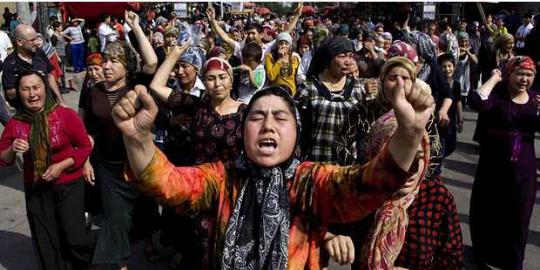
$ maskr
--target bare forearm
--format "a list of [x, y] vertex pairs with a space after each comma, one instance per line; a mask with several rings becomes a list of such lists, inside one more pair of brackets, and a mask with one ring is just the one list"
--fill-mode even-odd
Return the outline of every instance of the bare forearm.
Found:
[[492, 76], [490, 79], [480, 86], [477, 91], [481, 93], [486, 96], [489, 96], [495, 86], [499, 81], [497, 78]]
[[157, 56], [151, 44], [145, 35], [140, 25], [137, 24], [133, 26], [133, 31], [136, 38], [140, 47], [141, 53], [141, 57], [144, 64], [143, 67], [143, 73], [148, 74], [152, 74], [156, 71], [157, 67]]
[[470, 58], [472, 63], [477, 64], [478, 64], [478, 58], [474, 53], [468, 52], [468, 54]]
[[57, 84], [56, 80], [55, 80], [53, 75], [49, 74], [49, 84], [54, 94], [57, 98], [60, 103], [64, 103], [65, 105], [65, 101], [59, 90], [58, 84]]
[[235, 41], [227, 35], [227, 34], [221, 27], [216, 20], [212, 20], [211, 19], [210, 24], [213, 30], [215, 30], [219, 37], [230, 46], [233, 48], [235, 47]]
[[423, 134], [418, 132], [416, 133], [405, 131], [398, 127], [395, 133], [392, 137], [389, 143], [389, 150], [394, 160], [399, 167], [406, 171], [409, 171], [411, 166], [413, 163], [420, 148], [420, 145]]
[[123, 137], [130, 166], [132, 170], [135, 175], [139, 175], [148, 165], [152, 159], [155, 153], [155, 147], [149, 132], [143, 139], [139, 140], [130, 139], [129, 137], [124, 135]]
[[158, 69], [150, 85], [150, 89], [158, 96], [161, 101], [166, 102], [168, 98], [172, 91], [172, 89], [166, 86], [168, 78], [170, 73], [173, 69], [175, 65], [177, 60], [182, 53], [174, 49], [166, 58], [162, 65]]
[[58, 165], [61, 166], [61, 171], [64, 171], [72, 167], [75, 163], [74, 159], [70, 157], [71, 158], [67, 158], [59, 162]]
[[448, 98], [445, 98], [443, 101], [443, 105], [442, 103], [440, 110], [439, 108], [439, 112], [442, 112], [447, 113], [452, 104], [452, 99]]

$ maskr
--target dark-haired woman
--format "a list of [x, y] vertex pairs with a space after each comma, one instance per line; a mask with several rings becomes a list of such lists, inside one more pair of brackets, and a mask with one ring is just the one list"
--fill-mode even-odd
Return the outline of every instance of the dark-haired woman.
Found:
[[124, 182], [122, 173], [126, 162], [126, 153], [121, 133], [115, 126], [111, 117], [112, 107], [123, 97], [138, 78], [145, 77], [144, 74], [154, 74], [157, 63], [157, 58], [150, 44], [139, 25], [139, 18], [134, 12], [126, 12], [126, 22], [132, 27], [140, 47], [141, 57], [143, 61], [142, 73], [137, 73], [138, 59], [134, 50], [126, 43], [122, 41], [111, 42], [106, 45], [103, 55], [103, 71], [105, 78], [105, 82], [96, 84], [89, 92], [86, 103], [85, 123], [88, 129], [89, 134], [93, 137], [95, 144], [93, 155], [95, 160], [94, 169], [96, 181], [101, 197], [104, 216], [104, 223], [99, 233], [93, 262], [103, 268], [120, 269], [127, 269], [126, 265], [122, 265], [122, 260], [131, 254], [128, 234], [132, 224], [132, 216], [136, 200], [139, 196], [139, 192]]
[[433, 99], [429, 93], [413, 92], [397, 86], [390, 101], [396, 110], [398, 125], [396, 133], [372, 162], [364, 166], [339, 167], [334, 165], [299, 161], [295, 155], [299, 137], [300, 121], [293, 99], [280, 87], [272, 87], [258, 91], [251, 100], [243, 120], [243, 152], [236, 161], [208, 163], [189, 167], [174, 167], [153, 144], [150, 129], [158, 108], [144, 87], [137, 87], [113, 108], [113, 117], [124, 138], [131, 168], [133, 184], [159, 200], [175, 206], [178, 210], [187, 209], [197, 214], [207, 213], [214, 218], [211, 227], [213, 244], [207, 250], [212, 263], [207, 269], [319, 269], [320, 243], [329, 223], [349, 222], [361, 219], [376, 208], [404, 183], [414, 184], [422, 177], [427, 160], [427, 154], [421, 159], [417, 158], [417, 151], [422, 144], [422, 151], [427, 151], [427, 142], [422, 140], [426, 124], [433, 109]]
[[49, 270], [80, 269], [88, 267], [92, 260], [93, 242], [86, 230], [84, 211], [84, 182], [82, 174], [82, 167], [91, 151], [92, 147], [85, 128], [77, 113], [72, 110], [59, 105], [48, 85], [48, 79], [38, 71], [29, 71], [21, 75], [16, 88], [15, 106], [18, 111], [7, 123], [0, 139], [0, 166], [5, 166], [13, 163], [17, 154], [23, 154], [24, 170], [23, 174], [27, 214], [39, 268]]

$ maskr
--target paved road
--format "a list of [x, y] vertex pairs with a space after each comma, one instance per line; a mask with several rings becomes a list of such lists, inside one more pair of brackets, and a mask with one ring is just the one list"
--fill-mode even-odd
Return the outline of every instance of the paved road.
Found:
[[[15, 166], [0, 168], [0, 269], [16, 270], [37, 269], [34, 259], [28, 225], [26, 216], [21, 174]], [[466, 111], [465, 118], [465, 132], [459, 135], [457, 151], [444, 163], [445, 170], [443, 174], [445, 182], [450, 190], [454, 194], [464, 235], [466, 258], [467, 263], [463, 269], [475, 269], [470, 263], [471, 257], [471, 243], [469, 231], [469, 201], [473, 178], [478, 156], [476, 144], [472, 142], [472, 132], [476, 123], [476, 114]], [[537, 194], [536, 207], [532, 217], [526, 254], [525, 269], [540, 269], [540, 220], [540, 194]], [[139, 242], [133, 248], [133, 255], [128, 262], [129, 269], [136, 270], [156, 269], [161, 270], [167, 269], [167, 263], [166, 258], [156, 264], [151, 264], [147, 262], [142, 254], [142, 246]], [[78, 92], [73, 92], [65, 95], [69, 105], [75, 109], [78, 99]], [[333, 266], [332, 269], [348, 269], [348, 267], [339, 267]], [[171, 250], [163, 249], [164, 254], [171, 254]], [[493, 241], [497, 241], [497, 236], [493, 235]]]

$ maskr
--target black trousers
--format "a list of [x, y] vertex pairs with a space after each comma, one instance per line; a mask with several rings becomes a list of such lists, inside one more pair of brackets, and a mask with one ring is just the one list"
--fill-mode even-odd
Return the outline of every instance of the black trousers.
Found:
[[86, 228], [84, 212], [84, 180], [80, 178], [69, 183], [57, 185], [48, 184], [44, 186], [33, 187], [25, 186], [25, 193], [27, 213], [34, 248], [40, 269], [51, 270], [78, 269], [85, 269], [90, 265], [95, 244], [94, 239], [90, 235]]

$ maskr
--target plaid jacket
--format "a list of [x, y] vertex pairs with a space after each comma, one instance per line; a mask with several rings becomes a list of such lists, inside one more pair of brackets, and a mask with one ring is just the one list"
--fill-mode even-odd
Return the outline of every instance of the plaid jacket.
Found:
[[364, 98], [365, 95], [364, 80], [355, 79], [351, 76], [348, 77], [345, 86], [343, 90], [339, 92], [330, 92], [324, 84], [315, 75], [300, 85], [297, 97], [300, 114], [303, 127], [302, 138], [302, 154], [305, 160], [320, 162], [337, 162], [337, 158], [332, 149], [334, 142], [343, 122], [354, 105]]

